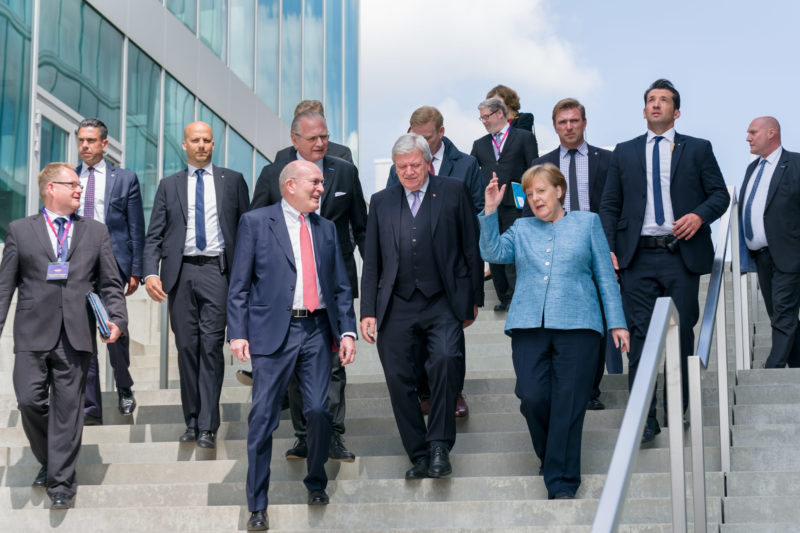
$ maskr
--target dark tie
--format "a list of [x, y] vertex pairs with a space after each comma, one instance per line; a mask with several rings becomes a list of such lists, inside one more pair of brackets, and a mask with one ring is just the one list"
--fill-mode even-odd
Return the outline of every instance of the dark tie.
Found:
[[309, 231], [305, 221], [304, 215], [300, 213], [299, 217], [301, 225], [300, 230], [300, 245], [303, 281], [303, 304], [309, 312], [315, 311], [319, 305], [319, 297], [317, 291], [315, 262], [312, 244]]
[[412, 193], [414, 197], [411, 207], [412, 216], [416, 216], [417, 213], [420, 206], [421, 202], [420, 198], [421, 190], [417, 190]]
[[569, 171], [569, 180], [568, 185], [570, 197], [570, 204], [569, 211], [578, 211], [580, 210], [577, 180], [576, 162], [575, 157], [578, 150], [576, 149], [569, 149], [568, 152], [570, 156]]
[[745, 235], [748, 240], [752, 240], [754, 236], [751, 217], [751, 213], [753, 201], [762, 176], [766, 160], [764, 158], [759, 165], [759, 169], [755, 180], [751, 188], [750, 194], [748, 196], [744, 212], [744, 225]]
[[654, 144], [652, 156], [652, 171], [653, 199], [655, 219], [657, 225], [662, 225], [665, 221], [662, 196], [660, 173], [660, 161], [659, 144], [663, 137], [664, 136], [656, 136], [654, 139]]
[[66, 258], [66, 250], [65, 227], [68, 220], [62, 217], [57, 217], [54, 221], [57, 227], [57, 257], [60, 262]]
[[204, 192], [203, 169], [197, 169], [195, 173], [197, 177], [195, 207], [195, 225], [196, 247], [201, 251], [206, 248], [205, 213], [204, 202]]
[[94, 219], [95, 188], [95, 169], [91, 165], [88, 169], [88, 177], [84, 199], [84, 207], [83, 214], [85, 218]]

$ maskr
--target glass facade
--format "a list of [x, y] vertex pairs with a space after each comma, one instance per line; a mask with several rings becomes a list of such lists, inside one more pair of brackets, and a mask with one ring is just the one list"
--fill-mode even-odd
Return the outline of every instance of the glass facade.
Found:
[[325, 115], [329, 133], [333, 142], [343, 143], [343, 121], [342, 117], [343, 89], [343, 29], [342, 25], [343, 17], [343, 7], [342, 0], [327, 0], [325, 5]]
[[254, 0], [231, 0], [231, 28], [236, 30], [231, 32], [230, 47], [231, 52], [230, 59], [230, 68], [249, 88], [253, 89], [255, 74], [255, 26], [254, 22], [255, 8]]
[[199, 38], [205, 44], [219, 57], [226, 62], [227, 47], [226, 49], [227, 37], [227, 0], [199, 0]]
[[344, 47], [344, 94], [345, 100], [343, 104], [344, 112], [344, 132], [343, 143], [350, 147], [353, 153], [354, 161], [358, 161], [358, 63], [359, 52], [358, 45], [358, 2], [354, 0], [345, 0], [344, 34], [345, 38]]
[[323, 21], [323, 0], [305, 0], [304, 5], [303, 32], [303, 99], [324, 100], [323, 74], [325, 35]]
[[224, 121], [209, 108], [201, 102], [199, 102], [197, 120], [204, 122], [210, 125], [212, 129], [212, 133], [215, 144], [212, 156], [212, 164], [219, 166], [225, 166], [226, 127]]
[[194, 33], [196, 32], [197, 20], [197, 0], [166, 0], [166, 7], [188, 28]]
[[256, 50], [257, 54], [257, 94], [262, 101], [277, 113], [279, 109], [280, 32], [280, 0], [258, 0], [257, 13], [258, 29]]
[[280, 76], [281, 82], [280, 97], [281, 101], [280, 108], [280, 116], [287, 122], [291, 122], [295, 106], [302, 98], [302, 0], [283, 0], [282, 4], [281, 47], [281, 63]]
[[252, 197], [252, 193], [254, 185], [253, 170], [253, 146], [249, 143], [234, 130], [230, 128], [228, 133], [227, 156], [227, 167], [242, 173]]
[[194, 121], [195, 111], [195, 97], [171, 76], [167, 75], [165, 80], [164, 119], [164, 128], [163, 133], [164, 145], [163, 176], [168, 176], [186, 168], [182, 144], [184, 137], [183, 133], [185, 126]]

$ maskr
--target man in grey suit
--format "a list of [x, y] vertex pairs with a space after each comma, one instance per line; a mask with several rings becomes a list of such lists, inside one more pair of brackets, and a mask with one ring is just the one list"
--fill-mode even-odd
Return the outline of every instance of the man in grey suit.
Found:
[[51, 163], [38, 175], [39, 188], [44, 207], [40, 213], [13, 222], [9, 225], [0, 271], [0, 332], [4, 326], [14, 291], [19, 288], [14, 324], [14, 348], [15, 358], [13, 380], [23, 428], [36, 458], [42, 465], [33, 483], [34, 487], [46, 488], [54, 509], [70, 508], [76, 491], [75, 473], [83, 427], [82, 406], [89, 360], [96, 351], [95, 320], [87, 305], [86, 292], [98, 291], [108, 311], [110, 336], [102, 342], [113, 343], [127, 330], [127, 314], [121, 283], [108, 232], [104, 225], [74, 214], [79, 207], [82, 189], [78, 176], [68, 163]]
[[[349, 163], [354, 164], [351, 151], [349, 147], [331, 141], [327, 141], [327, 155], [333, 157], [345, 160]], [[302, 100], [296, 107], [294, 111], [294, 117], [305, 111], [311, 111], [319, 114], [324, 117], [324, 109], [322, 103], [318, 100]], [[297, 149], [294, 144], [278, 151], [275, 156], [274, 162], [286, 160], [293, 161], [297, 159]]]

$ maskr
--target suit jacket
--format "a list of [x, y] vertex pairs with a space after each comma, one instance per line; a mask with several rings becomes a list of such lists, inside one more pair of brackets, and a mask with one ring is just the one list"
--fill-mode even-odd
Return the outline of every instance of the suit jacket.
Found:
[[[110, 162], [106, 160], [106, 183], [104, 195], [105, 216], [105, 223], [108, 229], [114, 254], [120, 271], [126, 284], [130, 276], [141, 277], [143, 273], [143, 257], [145, 228], [142, 201], [139, 182], [137, 176], [134, 172], [117, 167]], [[80, 175], [83, 164], [76, 167], [76, 172]]]
[[[604, 149], [592, 146], [587, 144], [589, 169], [588, 178], [589, 191], [590, 211], [595, 213], [599, 212], [601, 198], [606, 181], [609, 163], [612, 152]], [[554, 150], [538, 158], [532, 162], [532, 166], [546, 163], [550, 163], [560, 168], [560, 153], [561, 147], [559, 146]], [[529, 204], [526, 202], [523, 209], [523, 217], [534, 216]], [[565, 176], [568, 182], [568, 176]]]
[[[340, 246], [351, 283], [354, 297], [358, 297], [357, 271], [354, 255], [354, 242], [363, 257], [367, 220], [367, 210], [357, 168], [353, 165], [337, 158], [326, 156], [322, 159], [325, 183], [321, 201], [320, 215], [334, 223], [337, 231]], [[254, 209], [280, 202], [281, 197], [278, 177], [285, 166], [296, 159], [283, 159], [263, 168], [256, 184], [250, 208]]]
[[553, 329], [592, 329], [604, 335], [603, 311], [608, 328], [626, 328], [620, 293], [610, 258], [608, 245], [598, 215], [588, 212], [576, 211], [568, 214], [554, 223], [542, 221], [534, 217], [518, 219], [511, 228], [499, 236], [497, 213], [479, 217], [481, 226], [480, 247], [483, 259], [494, 264], [515, 263], [518, 287], [525, 287], [524, 291], [514, 292], [505, 327], [506, 334], [517, 328], [534, 328], [543, 327]]
[[[724, 213], [728, 206], [729, 195], [709, 141], [676, 133], [671, 159], [670, 196], [675, 221], [689, 213], [695, 213], [702, 218], [703, 224], [691, 240], [679, 240], [679, 249], [682, 259], [688, 270], [697, 274], [710, 273], [713, 263], [714, 250], [711, 239], [710, 224]], [[600, 207], [600, 215], [611, 251], [615, 253], [621, 269], [627, 268], [635, 255], [643, 223], [647, 198], [647, 180], [645, 151], [647, 134], [617, 145], [611, 159]]]
[[[227, 308], [229, 340], [240, 338], [249, 339], [251, 354], [269, 355], [280, 349], [289, 330], [297, 273], [292, 247], [281, 204], [277, 203], [250, 211], [240, 218], [236, 255], [230, 281]], [[339, 246], [334, 224], [311, 212], [307, 218], [312, 236], [316, 268], [332, 334], [337, 342], [343, 332], [356, 332], [356, 324], [350, 285]]]
[[[800, 273], [800, 154], [783, 149], [772, 177], [767, 194], [764, 216], [764, 225], [771, 256], [775, 265], [780, 271], [788, 273]], [[758, 162], [758, 158], [748, 165], [739, 196], [739, 222], [743, 225], [747, 187]], [[740, 248], [747, 251], [743, 233]]]
[[[441, 278], [449, 304], [455, 316], [461, 321], [474, 319], [474, 305], [483, 306], [483, 266], [478, 247], [477, 222], [473, 212], [473, 207], [464, 183], [453, 178], [430, 175], [426, 195], [431, 204], [431, 232], [434, 251], [433, 260]], [[373, 195], [370, 204], [362, 279], [361, 317], [376, 317], [378, 330], [383, 323], [397, 276], [399, 265], [399, 240], [404, 230], [400, 225], [402, 202], [406, 202], [405, 189], [400, 185], [395, 185]]]
[[[164, 292], [169, 293], [175, 285], [179, 277], [185, 245], [188, 216], [188, 171], [185, 169], [161, 180], [156, 193], [145, 243], [144, 254], [144, 276], [159, 274], [160, 261], [160, 276]], [[225, 247], [224, 256], [228, 272], [230, 272], [235, 250], [236, 230], [240, 216], [248, 209], [249, 195], [247, 186], [241, 173], [226, 168], [213, 166], [213, 170], [217, 213]]]
[[522, 175], [531, 166], [533, 161], [538, 157], [538, 149], [534, 135], [529, 131], [510, 127], [499, 159], [495, 159], [494, 145], [490, 133], [474, 141], [471, 155], [476, 158], [481, 168], [485, 187], [492, 178], [493, 171], [497, 173], [499, 187], [507, 186], [502, 202], [504, 206], [514, 207], [515, 203], [513, 197], [512, 186], [507, 184], [513, 181], [519, 183]]
[[[485, 187], [477, 160], [473, 157], [460, 151], [447, 137], [443, 137], [444, 153], [439, 171], [439, 176], [447, 176], [456, 178], [464, 182], [472, 199], [476, 214], [483, 210], [484, 204], [484, 193]], [[386, 188], [399, 183], [395, 165], [392, 165], [387, 182]]]
[[11, 222], [8, 229], [0, 272], [0, 332], [3, 328], [14, 291], [19, 288], [14, 325], [14, 351], [48, 351], [56, 346], [63, 326], [70, 343], [76, 351], [96, 353], [96, 323], [87, 303], [86, 293], [97, 290], [103, 300], [112, 321], [127, 335], [127, 313], [122, 284], [106, 226], [98, 222], [73, 215], [73, 228], [66, 260], [70, 263], [67, 280], [46, 281], [48, 264], [57, 260], [49, 235], [50, 229], [42, 212]]
[[534, 117], [532, 113], [520, 112], [517, 117], [510, 121], [509, 122], [510, 126], [515, 128], [524, 129], [528, 131], [534, 132]]
[[[333, 157], [345, 160], [349, 163], [354, 164], [350, 147], [329, 141], [328, 146], [327, 155]], [[293, 145], [284, 148], [278, 151], [275, 156], [274, 162], [282, 161], [286, 159], [291, 160], [295, 160], [297, 157], [297, 150]]]

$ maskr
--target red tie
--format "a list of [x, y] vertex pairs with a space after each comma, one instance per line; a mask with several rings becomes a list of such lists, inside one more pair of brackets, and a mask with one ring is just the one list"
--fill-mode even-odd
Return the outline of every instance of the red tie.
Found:
[[314, 255], [309, 231], [305, 221], [304, 214], [299, 215], [301, 224], [300, 233], [300, 245], [303, 280], [303, 302], [306, 308], [310, 312], [315, 311], [319, 304], [319, 299], [317, 291], [316, 276], [316, 271], [314, 259]]

